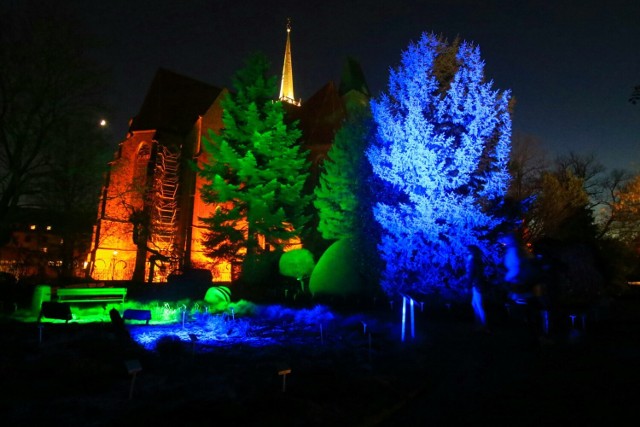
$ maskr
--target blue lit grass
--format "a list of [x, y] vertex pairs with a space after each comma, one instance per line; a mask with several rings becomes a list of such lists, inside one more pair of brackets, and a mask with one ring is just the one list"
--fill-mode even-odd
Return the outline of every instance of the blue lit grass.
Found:
[[319, 305], [309, 309], [293, 309], [278, 305], [261, 306], [245, 301], [226, 304], [222, 310], [220, 305], [213, 310], [205, 305], [193, 304], [189, 306], [184, 301], [173, 304], [152, 304], [152, 320], [155, 316], [156, 322], [150, 325], [138, 324], [128, 324], [128, 329], [133, 339], [147, 350], [156, 350], [158, 345], [168, 341], [196, 345], [201, 352], [222, 346], [244, 345], [254, 347], [261, 347], [275, 345], [284, 341], [290, 342], [295, 339], [291, 330], [295, 329], [298, 334], [312, 336], [316, 334], [318, 325], [332, 321], [335, 317], [327, 307]]
[[[125, 325], [132, 339], [147, 350], [156, 351], [159, 344], [169, 341], [180, 344], [197, 346], [199, 352], [222, 346], [244, 345], [255, 347], [269, 346], [319, 336], [319, 325], [327, 326], [337, 318], [327, 306], [319, 305], [305, 309], [295, 309], [280, 305], [257, 305], [244, 300], [214, 304], [186, 299], [172, 302], [158, 301], [142, 302], [131, 300], [123, 304], [71, 304], [73, 319], [68, 323], [77, 324], [111, 324], [110, 311], [114, 309], [122, 315], [126, 309], [147, 310], [151, 311], [151, 319], [148, 325], [142, 320], [126, 320]], [[11, 319], [34, 324], [37, 320], [37, 314], [29, 310], [21, 310], [12, 314]], [[41, 322], [47, 324], [65, 324], [63, 320], [43, 318]]]

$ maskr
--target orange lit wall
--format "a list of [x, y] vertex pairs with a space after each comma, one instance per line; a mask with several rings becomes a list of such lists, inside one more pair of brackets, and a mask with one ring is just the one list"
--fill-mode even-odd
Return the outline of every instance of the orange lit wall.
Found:
[[[208, 217], [215, 210], [215, 205], [207, 205], [202, 201], [200, 188], [206, 183], [205, 179], [196, 174], [195, 183], [191, 224], [191, 248], [190, 255], [191, 263], [194, 268], [205, 268], [211, 270], [215, 282], [229, 282], [235, 279], [231, 264], [224, 260], [211, 259], [205, 255], [204, 248], [202, 243], [206, 229], [200, 218]], [[201, 125], [199, 131], [199, 139], [194, 154], [195, 159], [199, 165], [209, 162], [207, 153], [202, 150], [202, 138], [208, 134], [208, 128], [217, 132], [223, 127], [222, 118], [222, 108], [220, 104], [227, 91], [224, 90], [201, 119]]]
[[135, 263], [137, 248], [133, 241], [133, 226], [129, 221], [129, 217], [134, 209], [143, 210], [143, 196], [140, 182], [134, 183], [134, 174], [138, 171], [147, 169], [141, 163], [143, 159], [138, 159], [139, 150], [153, 147], [155, 131], [135, 131], [121, 143], [113, 161], [111, 161], [106, 190], [103, 191], [98, 222], [94, 230], [93, 247], [95, 251], [91, 275], [95, 280], [131, 280]]
[[[216, 206], [202, 202], [200, 189], [206, 181], [189, 166], [190, 160], [202, 164], [210, 160], [202, 149], [202, 139], [211, 129], [217, 132], [223, 127], [221, 100], [227, 95], [227, 90], [222, 90], [204, 114], [195, 120], [190, 132], [185, 135], [155, 129], [130, 132], [125, 140], [120, 143], [119, 149], [110, 165], [110, 169], [100, 207], [98, 220], [94, 230], [92, 253], [89, 260], [91, 277], [97, 280], [132, 280], [138, 249], [133, 240], [133, 224], [128, 220], [132, 212], [144, 210], [146, 202], [149, 213], [155, 209], [153, 194], [145, 194], [144, 186], [154, 183], [157, 159], [155, 153], [165, 147], [180, 147], [182, 165], [179, 174], [180, 184], [176, 198], [178, 219], [176, 223], [175, 240], [171, 255], [171, 262], [157, 262], [153, 272], [153, 282], [164, 282], [172, 270], [186, 266], [209, 269], [215, 282], [229, 282], [237, 278], [240, 272], [238, 266], [233, 266], [227, 261], [207, 257], [202, 243], [206, 229], [200, 218], [208, 217]], [[146, 252], [144, 280], [149, 278], [151, 252]], [[146, 247], [156, 250], [153, 223]], [[285, 250], [301, 247], [300, 240], [289, 242]]]

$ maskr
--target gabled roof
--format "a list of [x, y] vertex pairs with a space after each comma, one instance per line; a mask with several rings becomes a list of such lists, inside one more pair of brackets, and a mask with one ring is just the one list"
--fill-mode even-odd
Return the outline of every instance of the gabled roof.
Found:
[[360, 64], [353, 57], [347, 57], [343, 69], [339, 89], [340, 96], [343, 96], [351, 91], [356, 91], [370, 99], [371, 95]]
[[329, 82], [319, 90], [299, 107], [291, 107], [283, 104], [287, 112], [290, 119], [301, 121], [299, 126], [303, 133], [303, 138], [306, 144], [328, 144], [332, 143], [335, 134], [342, 124], [346, 116], [346, 112], [344, 104], [333, 82]]
[[183, 76], [168, 70], [159, 68], [151, 84], [139, 113], [134, 118], [130, 126], [130, 131], [143, 130], [158, 130], [186, 134], [191, 130], [199, 115], [203, 115], [223, 89], [218, 88], [191, 78]]

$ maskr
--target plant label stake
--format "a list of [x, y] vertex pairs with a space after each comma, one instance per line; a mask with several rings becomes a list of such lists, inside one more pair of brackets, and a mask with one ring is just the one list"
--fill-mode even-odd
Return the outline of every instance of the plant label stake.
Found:
[[282, 390], [283, 394], [286, 390], [286, 376], [291, 373], [291, 369], [289, 368], [287, 369], [279, 370], [278, 375], [283, 377], [282, 388]]
[[546, 335], [550, 334], [549, 333], [549, 312], [546, 310], [541, 310], [542, 325], [543, 333]]
[[363, 334], [366, 334], [367, 325], [366, 322], [362, 321], [361, 322], [363, 326]]
[[192, 344], [192, 355], [196, 354], [195, 353], [195, 345], [198, 340], [198, 337], [194, 334], [192, 333], [188, 334]]
[[129, 393], [129, 400], [131, 400], [133, 395], [134, 386], [137, 373], [141, 371], [142, 369], [139, 361], [135, 359], [126, 361], [125, 362], [128, 372], [132, 377]]

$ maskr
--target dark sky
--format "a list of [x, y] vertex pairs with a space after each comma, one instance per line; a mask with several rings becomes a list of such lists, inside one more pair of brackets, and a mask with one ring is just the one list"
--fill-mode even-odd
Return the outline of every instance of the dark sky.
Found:
[[552, 153], [576, 152], [596, 155], [606, 167], [640, 171], [640, 106], [627, 102], [633, 86], [640, 84], [640, 0], [579, 1], [557, 0], [462, 0], [388, 1], [340, 0], [254, 1], [232, 0], [114, 0], [99, 2], [80, 0], [61, 0], [78, 16], [85, 20], [89, 29], [106, 43], [96, 56], [114, 71], [111, 98], [115, 111], [111, 121], [115, 138], [122, 139], [129, 118], [136, 114], [157, 68], [163, 67], [220, 87], [228, 86], [232, 75], [252, 51], [262, 51], [272, 60], [274, 75], [281, 71], [286, 34], [285, 25], [287, 16], [293, 19], [292, 42], [295, 94], [304, 100], [330, 80], [338, 82], [345, 56], [353, 56], [361, 62], [370, 87], [374, 95], [386, 89], [389, 67], [398, 65], [401, 52], [423, 32], [441, 33], [450, 38], [458, 35], [479, 45], [486, 64], [486, 75], [499, 89], [511, 89], [517, 100], [513, 130], [538, 137]]

